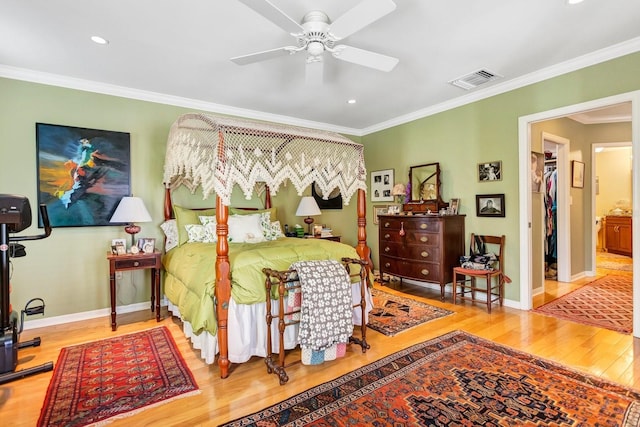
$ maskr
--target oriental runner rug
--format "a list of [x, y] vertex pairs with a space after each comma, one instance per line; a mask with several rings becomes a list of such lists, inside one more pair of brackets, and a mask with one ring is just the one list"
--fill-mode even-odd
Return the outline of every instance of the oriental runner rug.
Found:
[[378, 289], [372, 288], [371, 293], [373, 301], [373, 308], [368, 317], [368, 327], [381, 333], [388, 336], [392, 336], [398, 333], [423, 323], [453, 314], [453, 312], [442, 308], [437, 307], [412, 299], [388, 293]]
[[609, 275], [589, 283], [563, 296], [533, 310], [535, 312], [592, 326], [600, 327], [627, 334], [632, 333], [633, 313], [632, 290], [632, 276]]
[[482, 339], [461, 331], [455, 331], [442, 336], [405, 349], [255, 413], [223, 425], [228, 427], [313, 426], [521, 426], [594, 426], [598, 425], [637, 426], [640, 422], [640, 392], [596, 377], [586, 375], [552, 362]]
[[198, 387], [166, 326], [149, 330], [65, 348], [61, 351], [52, 376], [38, 422], [38, 426], [83, 426], [96, 423], [103, 424], [116, 418], [122, 418], [171, 400], [199, 393]]

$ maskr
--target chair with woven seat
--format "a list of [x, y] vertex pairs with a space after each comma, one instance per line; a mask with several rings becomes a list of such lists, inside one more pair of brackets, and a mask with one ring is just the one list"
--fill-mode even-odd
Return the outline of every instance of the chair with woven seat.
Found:
[[[504, 284], [512, 282], [504, 273], [504, 255], [505, 235], [499, 236], [476, 235], [472, 233], [470, 244], [470, 254], [477, 254], [494, 253], [497, 259], [490, 269], [482, 269], [459, 267], [453, 267], [453, 303], [456, 304], [457, 299], [464, 300], [469, 300], [473, 302], [482, 300], [476, 298], [476, 293], [481, 293], [486, 295], [486, 302], [488, 313], [491, 314], [491, 308], [493, 303], [498, 302], [500, 307], [503, 305], [504, 293]], [[477, 285], [482, 285], [482, 283], [477, 283], [478, 279], [484, 279], [484, 287]]]

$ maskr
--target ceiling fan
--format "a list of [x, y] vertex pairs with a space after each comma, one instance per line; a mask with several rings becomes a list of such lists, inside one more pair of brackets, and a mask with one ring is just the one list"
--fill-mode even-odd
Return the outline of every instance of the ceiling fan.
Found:
[[305, 51], [308, 55], [306, 61], [306, 81], [312, 83], [322, 82], [323, 74], [323, 52], [329, 52], [337, 59], [387, 72], [391, 71], [398, 62], [397, 58], [392, 57], [346, 45], [336, 43], [395, 10], [396, 6], [392, 0], [364, 0], [332, 22], [325, 12], [317, 10], [308, 12], [303, 18], [300, 24], [293, 20], [269, 0], [239, 0], [244, 4], [285, 30], [297, 39], [297, 46], [287, 46], [260, 52], [235, 57], [230, 60], [239, 65], [244, 65]]

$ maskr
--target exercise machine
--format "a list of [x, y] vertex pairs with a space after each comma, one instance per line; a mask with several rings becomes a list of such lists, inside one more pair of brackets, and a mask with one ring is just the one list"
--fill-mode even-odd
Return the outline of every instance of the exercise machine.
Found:
[[29, 227], [32, 221], [30, 204], [28, 199], [23, 196], [0, 194], [0, 271], [1, 275], [0, 286], [0, 385], [35, 374], [53, 370], [53, 362], [51, 362], [17, 371], [18, 357], [18, 350], [23, 348], [40, 346], [40, 337], [24, 342], [19, 342], [19, 336], [23, 328], [25, 314], [27, 315], [44, 314], [44, 301], [40, 298], [31, 299], [22, 311], [20, 322], [16, 313], [11, 309], [10, 298], [10, 258], [27, 255], [24, 246], [16, 242], [43, 239], [49, 237], [51, 230], [47, 209], [43, 203], [39, 208], [44, 228], [44, 234], [29, 236], [10, 236], [10, 233], [18, 233]]

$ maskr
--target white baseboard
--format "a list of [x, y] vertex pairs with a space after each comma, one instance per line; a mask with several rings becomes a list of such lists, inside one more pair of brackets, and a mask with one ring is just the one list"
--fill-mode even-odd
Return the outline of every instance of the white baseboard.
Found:
[[[23, 330], [26, 330], [63, 324], [97, 318], [101, 317], [105, 317], [105, 321], [110, 323], [110, 318], [111, 308], [106, 308], [102, 309], [64, 315], [39, 319], [29, 320], [25, 319]], [[147, 301], [123, 306], [116, 306], [116, 313], [119, 314], [129, 313], [138, 311], [149, 310], [150, 308], [150, 302]], [[166, 301], [161, 300], [161, 306], [166, 306]]]

